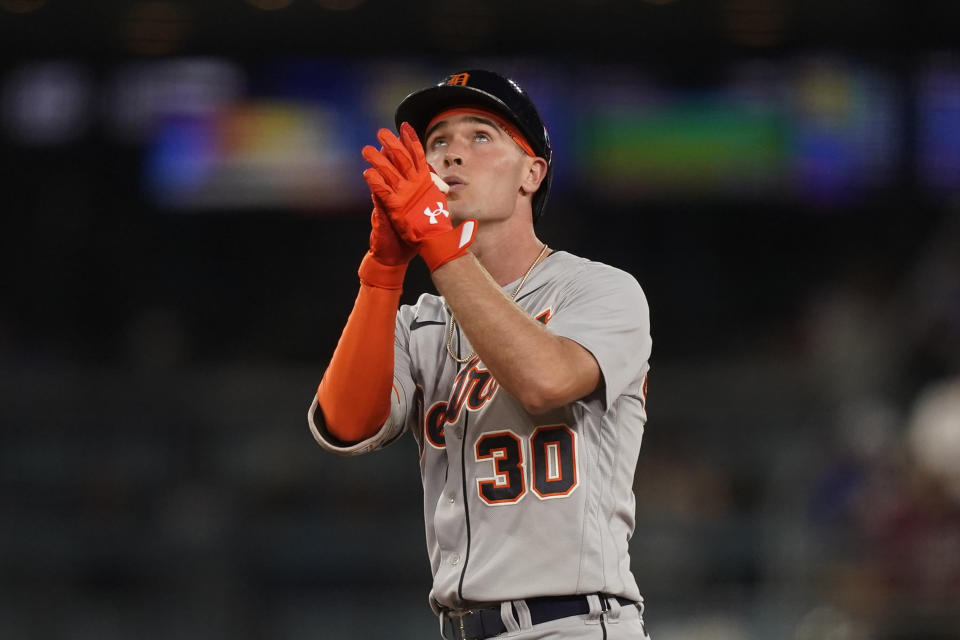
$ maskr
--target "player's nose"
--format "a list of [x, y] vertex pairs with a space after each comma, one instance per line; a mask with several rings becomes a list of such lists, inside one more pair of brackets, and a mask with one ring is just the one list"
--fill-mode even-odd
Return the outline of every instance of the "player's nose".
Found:
[[457, 153], [451, 151], [447, 151], [444, 155], [443, 161], [445, 166], [461, 166], [463, 163], [463, 159], [461, 155]]

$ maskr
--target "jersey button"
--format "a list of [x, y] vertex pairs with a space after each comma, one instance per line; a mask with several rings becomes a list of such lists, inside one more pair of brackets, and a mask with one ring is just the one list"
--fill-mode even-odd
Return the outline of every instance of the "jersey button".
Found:
[[456, 553], [455, 553], [450, 556], [450, 557], [449, 561], [452, 566], [456, 566], [459, 563], [460, 559], [460, 555]]
[[455, 494], [451, 493], [448, 496], [448, 500], [450, 504], [454, 504], [456, 499], [455, 498]]

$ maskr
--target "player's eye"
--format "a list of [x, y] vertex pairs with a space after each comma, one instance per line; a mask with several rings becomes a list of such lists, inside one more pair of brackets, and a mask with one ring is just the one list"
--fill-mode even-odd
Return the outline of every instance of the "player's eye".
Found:
[[488, 142], [491, 140], [491, 136], [487, 132], [483, 131], [477, 131], [474, 136], [474, 140], [480, 142]]
[[446, 139], [441, 136], [436, 136], [430, 140], [428, 144], [428, 148], [432, 150], [442, 146], [446, 146]]

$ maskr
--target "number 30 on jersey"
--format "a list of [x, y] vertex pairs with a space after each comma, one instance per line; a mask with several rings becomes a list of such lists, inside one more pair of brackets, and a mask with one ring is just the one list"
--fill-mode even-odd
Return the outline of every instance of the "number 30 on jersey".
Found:
[[[480, 499], [491, 505], [501, 505], [517, 503], [526, 495], [528, 486], [527, 472], [529, 467], [529, 485], [535, 495], [542, 500], [567, 497], [574, 491], [578, 484], [577, 441], [575, 432], [565, 425], [540, 426], [525, 440], [510, 430], [504, 430], [484, 433], [478, 439], [475, 446], [476, 462], [492, 461], [494, 475], [477, 479], [477, 488]], [[524, 452], [529, 451], [529, 465]]]

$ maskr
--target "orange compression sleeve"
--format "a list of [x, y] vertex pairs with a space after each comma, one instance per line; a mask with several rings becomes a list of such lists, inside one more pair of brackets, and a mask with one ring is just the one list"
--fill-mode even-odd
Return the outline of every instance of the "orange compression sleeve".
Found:
[[393, 384], [395, 324], [406, 264], [393, 266], [380, 263], [369, 252], [362, 261], [359, 271], [361, 282], [360, 291], [329, 365], [324, 374], [317, 391], [317, 399], [322, 411], [327, 431], [336, 438], [345, 443], [358, 442], [374, 435], [390, 414], [390, 396]]

